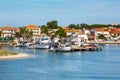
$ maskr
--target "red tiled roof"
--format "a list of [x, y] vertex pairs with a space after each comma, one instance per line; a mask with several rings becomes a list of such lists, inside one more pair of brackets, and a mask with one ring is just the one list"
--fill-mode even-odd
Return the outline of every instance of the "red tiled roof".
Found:
[[112, 29], [109, 31], [111, 35], [112, 34], [116, 34], [120, 33], [120, 29], [118, 28], [114, 29]]
[[109, 31], [109, 29], [107, 28], [95, 28], [96, 31]]
[[20, 30], [19, 28], [15, 28], [15, 29], [18, 33]]
[[25, 29], [33, 29], [40, 28], [38, 26], [34, 25], [29, 25], [25, 27], [27, 28]]
[[38, 37], [42, 37], [47, 35], [45, 34], [42, 34], [38, 35]]
[[85, 33], [81, 31], [77, 33], [79, 33], [81, 35]]
[[1, 28], [1, 30], [14, 30], [16, 29], [10, 26], [6, 26], [6, 27]]
[[92, 35], [88, 35], [88, 38], [94, 38], [96, 37]]

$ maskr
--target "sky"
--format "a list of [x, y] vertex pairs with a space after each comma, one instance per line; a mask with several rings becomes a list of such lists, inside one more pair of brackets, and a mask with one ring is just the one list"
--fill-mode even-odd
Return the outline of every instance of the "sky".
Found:
[[37, 25], [39, 26], [44, 25], [48, 22], [53, 20], [57, 20], [59, 26], [67, 26], [70, 24], [79, 24], [83, 23], [90, 24], [110, 24], [113, 22], [120, 24], [120, 0], [0, 0], [0, 25], [1, 27], [6, 26], [10, 26], [17, 27], [24, 26], [32, 24]]

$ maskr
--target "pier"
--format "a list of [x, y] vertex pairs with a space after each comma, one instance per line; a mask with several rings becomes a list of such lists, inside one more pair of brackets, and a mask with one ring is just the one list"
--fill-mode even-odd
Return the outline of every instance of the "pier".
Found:
[[84, 46], [80, 47], [75, 45], [72, 45], [72, 51], [102, 51], [102, 47], [98, 46], [94, 46], [88, 45], [90, 46]]

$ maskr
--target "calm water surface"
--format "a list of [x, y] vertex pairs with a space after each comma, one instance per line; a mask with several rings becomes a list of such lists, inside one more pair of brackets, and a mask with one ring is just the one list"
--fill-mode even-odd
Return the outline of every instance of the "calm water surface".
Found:
[[34, 49], [27, 49], [11, 47], [12, 48], [6, 48], [9, 50], [31, 54], [34, 54], [35, 56], [36, 57], [20, 59], [8, 60], [1, 60], [0, 63], [0, 80], [120, 80], [120, 45], [114, 44], [108, 45], [108, 44], [106, 45], [100, 45], [103, 47], [103, 51], [87, 51], [69, 52], [50, 52], [46, 50]]

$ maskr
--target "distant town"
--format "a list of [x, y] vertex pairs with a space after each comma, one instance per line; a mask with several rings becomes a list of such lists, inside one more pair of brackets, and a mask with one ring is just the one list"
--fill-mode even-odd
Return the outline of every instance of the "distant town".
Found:
[[7, 41], [7, 39], [9, 40], [11, 38], [15, 39], [16, 38], [24, 37], [28, 38], [48, 36], [51, 37], [60, 37], [58, 38], [67, 37], [72, 35], [76, 35], [75, 34], [82, 38], [85, 42], [119, 42], [120, 40], [120, 25], [118, 25], [114, 23], [106, 25], [104, 24], [96, 24], [90, 25], [82, 23], [84, 24], [71, 24], [66, 27], [62, 27], [58, 26], [58, 24], [56, 20], [54, 20], [49, 22], [45, 25], [39, 26], [33, 25], [33, 24], [22, 27], [17, 28], [10, 26], [5, 26], [0, 28], [0, 41]]

